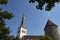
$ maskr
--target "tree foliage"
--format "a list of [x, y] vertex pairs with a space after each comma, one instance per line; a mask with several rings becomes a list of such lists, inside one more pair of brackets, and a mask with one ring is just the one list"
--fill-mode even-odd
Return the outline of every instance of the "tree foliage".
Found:
[[37, 2], [39, 4], [35, 7], [38, 9], [42, 10], [44, 5], [46, 4], [45, 9], [46, 11], [50, 11], [55, 5], [55, 3], [59, 3], [60, 1], [60, 0], [30, 0], [29, 3], [33, 3]]
[[0, 13], [0, 17], [1, 21], [3, 19], [11, 19], [13, 17], [12, 13], [10, 13], [7, 11], [2, 11], [1, 9]]
[[[9, 21], [13, 16], [13, 14], [7, 11], [2, 11], [2, 8], [0, 8], [0, 40], [16, 40], [16, 38], [14, 36], [10, 35], [11, 31], [9, 27], [6, 27], [6, 23], [5, 23], [7, 18]], [[0, 0], [0, 4], [2, 5], [2, 4], [6, 5], [8, 2], [8, 0]]]
[[2, 4], [6, 5], [8, 2], [8, 0], [0, 0], [0, 4]]
[[39, 39], [42, 40], [53, 40], [51, 37], [47, 36], [43, 36]]

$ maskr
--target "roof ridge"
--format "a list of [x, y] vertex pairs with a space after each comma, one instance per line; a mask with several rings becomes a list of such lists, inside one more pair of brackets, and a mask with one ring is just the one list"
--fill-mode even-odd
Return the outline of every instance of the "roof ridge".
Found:
[[52, 22], [52, 21], [48, 19], [47, 24], [50, 25], [56, 25], [56, 24]]

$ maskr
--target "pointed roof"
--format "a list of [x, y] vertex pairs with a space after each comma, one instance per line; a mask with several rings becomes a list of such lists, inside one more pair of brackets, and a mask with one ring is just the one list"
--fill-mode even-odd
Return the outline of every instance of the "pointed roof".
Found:
[[25, 19], [24, 12], [22, 18], [22, 19], [20, 27], [21, 29], [21, 27], [26, 28], [24, 24]]
[[49, 18], [46, 25], [57, 25], [55, 24], [54, 24], [51, 20], [50, 22]]
[[46, 27], [51, 26], [56, 26], [57, 28], [57, 25], [50, 20], [48, 19], [47, 23], [44, 29], [45, 31]]
[[24, 25], [24, 13], [22, 17], [21, 25]]

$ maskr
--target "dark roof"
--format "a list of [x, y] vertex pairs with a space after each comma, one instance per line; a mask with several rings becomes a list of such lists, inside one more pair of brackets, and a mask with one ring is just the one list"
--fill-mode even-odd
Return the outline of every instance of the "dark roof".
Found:
[[49, 26], [56, 26], [57, 28], [57, 25], [48, 19], [48, 20], [44, 29], [44, 31], [46, 27]]
[[24, 36], [23, 38], [28, 39], [36, 39], [34, 38], [39, 39], [43, 36], [38, 36], [26, 35], [28, 36]]
[[55, 24], [54, 24], [51, 20], [50, 22], [49, 18], [46, 25], [57, 25]]
[[19, 28], [21, 28], [21, 27], [26, 29], [26, 28], [24, 24], [25, 18], [24, 14], [23, 13], [21, 24]]

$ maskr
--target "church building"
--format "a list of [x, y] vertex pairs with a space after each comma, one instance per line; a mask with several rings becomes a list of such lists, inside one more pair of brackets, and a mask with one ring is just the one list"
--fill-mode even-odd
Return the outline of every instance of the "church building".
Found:
[[[18, 40], [41, 40], [39, 39], [43, 36], [39, 36], [27, 35], [27, 29], [24, 24], [25, 17], [23, 13], [21, 24], [19, 28], [18, 27], [18, 31], [17, 36]], [[54, 39], [52, 40], [59, 40], [59, 37], [58, 26], [52, 22], [53, 21], [48, 20], [46, 25], [44, 29], [45, 35], [50, 36], [52, 38]]]
[[58, 26], [52, 22], [53, 21], [48, 20], [46, 25], [44, 29], [45, 33], [45, 35], [50, 36], [52, 38], [54, 39], [52, 40], [59, 40], [59, 37]]
[[21, 24], [19, 28], [18, 29], [17, 37], [18, 39], [19, 40], [19, 39], [22, 40], [23, 37], [27, 35], [27, 30], [24, 24], [25, 17], [23, 13]]

